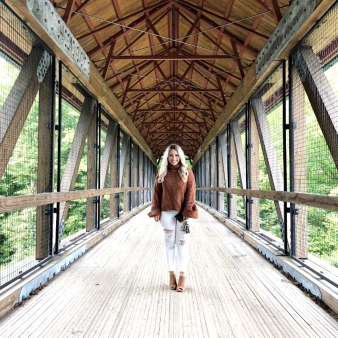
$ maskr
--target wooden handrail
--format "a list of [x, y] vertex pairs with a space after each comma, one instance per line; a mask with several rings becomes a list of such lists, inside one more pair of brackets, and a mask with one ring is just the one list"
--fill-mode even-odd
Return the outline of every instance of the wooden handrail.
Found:
[[62, 192], [46, 193], [42, 193], [31, 195], [20, 196], [0, 198], [0, 212], [7, 212], [26, 208], [52, 204], [54, 203], [68, 201], [94, 197], [99, 196], [114, 194], [123, 192], [124, 193], [135, 191], [153, 190], [151, 188], [128, 187], [124, 188], [117, 188], [95, 189], [75, 191]]
[[288, 202], [296, 204], [300, 204], [312, 207], [326, 209], [334, 211], [338, 211], [338, 197], [332, 196], [313, 194], [297, 192], [275, 191], [254, 190], [246, 189], [227, 188], [217, 187], [203, 187], [201, 188], [197, 188], [197, 190], [212, 191], [216, 191], [228, 193], [243, 196], [268, 199], [278, 201]]
[[[32, 195], [9, 197], [0, 198], [0, 212], [4, 212], [45, 205], [61, 202], [81, 199], [113, 194], [131, 192], [152, 190], [152, 188], [127, 187], [125, 188], [117, 188], [95, 189], [75, 191], [48, 193], [43, 193]], [[238, 195], [265, 199], [286, 202], [335, 211], [338, 211], [338, 197], [332, 196], [295, 192], [275, 191], [255, 190], [231, 188], [219, 187], [202, 187], [195, 190], [215, 191]]]

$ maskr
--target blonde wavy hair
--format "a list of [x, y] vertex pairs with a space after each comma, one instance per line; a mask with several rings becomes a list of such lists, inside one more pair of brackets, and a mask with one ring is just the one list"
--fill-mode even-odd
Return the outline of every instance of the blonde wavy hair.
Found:
[[175, 144], [170, 144], [166, 149], [163, 155], [161, 166], [159, 170], [158, 178], [158, 182], [161, 183], [165, 180], [164, 179], [168, 172], [168, 163], [169, 165], [168, 159], [169, 153], [171, 149], [175, 149], [178, 153], [180, 160], [181, 165], [179, 169], [179, 173], [181, 177], [184, 182], [187, 182], [188, 178], [188, 167], [185, 160], [185, 156], [183, 151], [181, 147], [179, 145]]

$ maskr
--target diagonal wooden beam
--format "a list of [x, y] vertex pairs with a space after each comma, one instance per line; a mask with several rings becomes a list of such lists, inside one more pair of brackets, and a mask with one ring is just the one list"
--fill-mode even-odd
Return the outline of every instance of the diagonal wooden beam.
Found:
[[323, 67], [311, 47], [303, 47], [297, 52], [293, 58], [303, 84], [305, 90], [317, 119], [319, 125], [321, 129], [332, 157], [332, 158], [338, 170], [338, 127], [337, 114], [338, 106], [337, 97], [335, 91], [325, 75]]
[[[218, 29], [218, 25], [207, 17], [201, 14], [200, 19], [200, 20], [204, 22], [207, 26], [216, 30], [223, 36], [228, 39], [231, 40], [235, 41], [235, 42], [240, 48], [244, 48], [248, 53], [255, 57], [257, 57], [258, 51], [253, 48], [244, 45], [244, 42], [241, 41], [235, 36], [229, 32]], [[195, 16], [196, 18], [197, 14], [195, 9], [194, 9], [189, 5], [181, 2], [177, 2], [176, 5], [177, 6], [182, 9]]]
[[273, 7], [273, 11], [277, 24], [281, 21], [282, 17], [278, 2], [277, 0], [271, 0], [271, 2]]
[[37, 69], [44, 52], [43, 50], [34, 46], [31, 52], [25, 62], [0, 111], [0, 178], [2, 177], [20, 135], [21, 131], [28, 116], [40, 86], [37, 75]]
[[103, 69], [102, 74], [103, 79], [106, 79], [106, 76], [110, 62], [110, 58], [112, 57], [115, 45], [115, 41], [113, 41], [110, 47], [110, 48], [107, 59], [105, 63], [105, 65]]
[[77, 14], [79, 14], [82, 10], [83, 9], [91, 2], [94, 2], [94, 0], [85, 0], [81, 5], [77, 5], [79, 6], [71, 13], [71, 19]]
[[220, 88], [204, 88], [206, 89], [200, 88], [175, 88], [171, 89], [153, 88], [149, 88], [145, 89], [130, 89], [125, 91], [130, 92], [137, 92], [135, 93], [142, 92], [186, 92], [219, 92], [223, 90]]
[[[74, 137], [61, 181], [60, 190], [62, 192], [73, 190], [78, 172], [88, 132], [90, 126], [92, 121], [92, 116], [94, 112], [94, 100], [90, 97], [86, 97], [83, 104], [79, 120], [76, 129]], [[61, 221], [62, 225], [67, 216], [69, 207], [69, 201], [60, 203], [60, 209]]]
[[[149, 11], [149, 10], [162, 5], [164, 3], [167, 4], [167, 0], [165, 0], [161, 3], [157, 3], [148, 7], [137, 11], [125, 16], [122, 18], [106, 25], [104, 25], [98, 28], [93, 30], [90, 32], [77, 37], [77, 40], [80, 40], [88, 37], [103, 30], [109, 29], [111, 27], [117, 24], [119, 24], [123, 21], [128, 20], [133, 17], [134, 17], [139, 14], [144, 14], [144, 12]], [[85, 6], [83, 6], [80, 5], [81, 9]], [[82, 4], [83, 5], [85, 2]]]
[[[152, 9], [153, 10], [149, 11], [149, 15], [144, 15], [139, 18], [130, 24], [125, 30], [121, 30], [115, 34], [104, 41], [103, 40], [102, 45], [100, 45], [94, 48], [87, 53], [90, 58], [92, 58], [98, 54], [108, 46], [110, 45], [112, 40], [114, 40], [118, 41], [124, 38], [131, 31], [133, 31], [144, 23], [145, 23], [147, 19], [150, 19], [158, 15], [159, 15], [160, 12], [168, 7], [168, 2], [165, 2], [165, 3]], [[121, 21], [125, 21], [124, 17]]]
[[64, 11], [63, 19], [67, 26], [69, 25], [71, 17], [73, 10], [74, 5], [76, 0], [68, 0], [65, 12]]
[[[199, 11], [203, 13], [206, 13], [226, 23], [230, 26], [234, 26], [240, 28], [244, 30], [260, 37], [267, 40], [269, 37], [255, 30], [249, 28], [238, 23], [232, 21], [227, 18], [228, 17], [221, 16], [213, 12], [208, 10], [205, 8], [201, 6], [197, 6], [191, 3], [189, 3], [189, 7], [193, 8], [197, 11]], [[269, 11], [270, 13], [270, 11], [269, 7], [265, 5], [268, 12]], [[184, 3], [184, 1], [177, 1], [179, 2]], [[265, 13], [260, 14], [264, 16]], [[229, 7], [231, 8], [231, 4]]]
[[166, 44], [155, 27], [152, 23], [151, 20], [148, 19], [146, 20], [147, 24], [152, 32], [156, 35], [156, 37], [160, 43], [164, 50], [167, 55], [169, 55], [171, 54], [169, 49], [166, 45]]

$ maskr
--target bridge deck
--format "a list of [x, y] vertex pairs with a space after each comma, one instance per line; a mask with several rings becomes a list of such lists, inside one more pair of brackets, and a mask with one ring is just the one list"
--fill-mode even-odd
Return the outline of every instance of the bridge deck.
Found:
[[200, 210], [200, 217], [192, 230], [191, 261], [186, 290], [182, 293], [169, 290], [162, 244], [162, 232], [154, 221], [147, 217], [148, 207], [122, 226], [62, 272], [36, 295], [14, 310], [0, 322], [0, 337], [153, 337], [222, 337], [226, 338], [263, 337], [338, 337], [338, 322], [287, 279], [267, 260], [203, 209]]

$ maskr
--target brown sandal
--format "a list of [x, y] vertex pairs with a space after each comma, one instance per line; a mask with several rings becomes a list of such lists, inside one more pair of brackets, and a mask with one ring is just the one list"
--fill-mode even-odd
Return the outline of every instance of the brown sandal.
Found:
[[177, 289], [178, 292], [183, 292], [185, 288], [185, 283], [186, 277], [184, 276], [180, 276], [179, 279]]
[[176, 278], [175, 274], [170, 274], [170, 277], [169, 286], [171, 290], [176, 290], [177, 286]]

